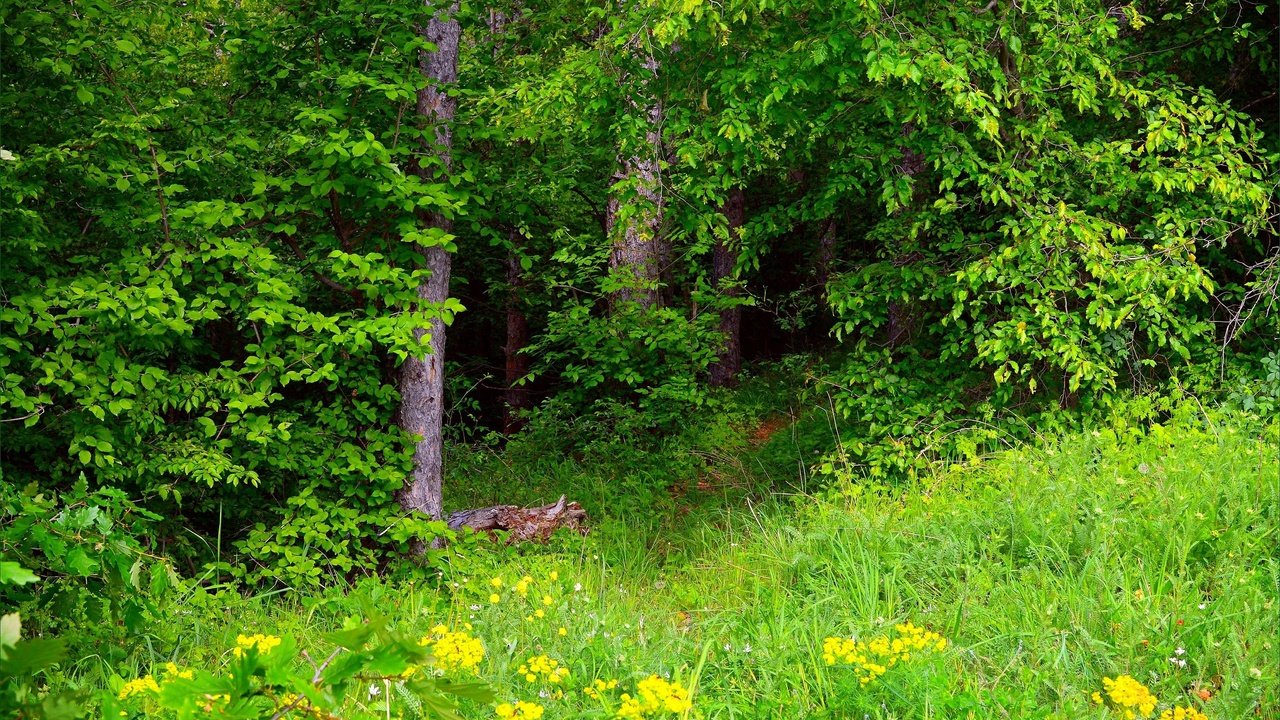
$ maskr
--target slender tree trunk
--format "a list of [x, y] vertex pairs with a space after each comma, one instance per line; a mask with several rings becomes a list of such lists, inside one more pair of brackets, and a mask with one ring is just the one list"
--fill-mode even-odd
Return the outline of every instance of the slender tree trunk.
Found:
[[510, 233], [511, 250], [506, 260], [508, 289], [506, 315], [506, 343], [504, 347], [505, 360], [504, 423], [504, 433], [510, 435], [519, 431], [525, 423], [520, 413], [532, 406], [530, 389], [519, 382], [530, 372], [531, 360], [523, 351], [529, 342], [529, 328], [523, 305], [525, 281], [517, 252], [521, 238], [518, 230], [512, 229]]
[[835, 216], [823, 221], [819, 236], [818, 251], [815, 266], [815, 278], [820, 299], [825, 301], [828, 295], [827, 289], [835, 256], [839, 225]]
[[[664, 197], [661, 172], [662, 145], [661, 128], [663, 109], [657, 94], [658, 62], [648, 47], [632, 48], [642, 57], [641, 71], [622, 78], [624, 89], [631, 92], [629, 103], [632, 111], [643, 113], [646, 125], [644, 141], [620, 152], [615, 184], [624, 183], [630, 190], [625, 199], [631, 207], [620, 227], [618, 220], [622, 201], [616, 193], [611, 193], [606, 210], [606, 231], [611, 242], [610, 271], [622, 284], [611, 299], [615, 303], [633, 301], [646, 308], [654, 306], [660, 299], [659, 287], [666, 259], [665, 241], [661, 234], [664, 209]], [[642, 33], [635, 42], [647, 42], [648, 36]]]
[[[725, 282], [732, 279], [736, 263], [737, 249], [729, 244], [737, 240], [745, 220], [745, 197], [742, 188], [731, 189], [722, 209], [728, 229], [728, 238], [718, 240], [713, 250], [713, 284], [730, 298], [737, 297], [740, 291], [734, 286], [724, 286]], [[710, 368], [710, 383], [714, 386], [726, 386], [734, 384], [741, 367], [741, 306], [735, 305], [720, 312], [720, 330], [723, 336], [723, 344], [717, 360]]]
[[[430, 352], [422, 357], [409, 357], [401, 367], [400, 378], [401, 405], [399, 415], [400, 426], [407, 432], [419, 438], [415, 447], [412, 472], [398, 496], [401, 507], [439, 519], [443, 512], [442, 493], [443, 453], [442, 441], [444, 390], [445, 322], [437, 316], [426, 327], [414, 331], [418, 339], [428, 334]], [[421, 52], [419, 62], [421, 71], [431, 82], [417, 94], [417, 114], [425, 127], [434, 129], [435, 145], [424, 147], [417, 170], [425, 178], [437, 181], [449, 173], [452, 160], [452, 123], [456, 110], [456, 100], [448, 95], [449, 86], [456, 82], [458, 53], [461, 30], [456, 17], [459, 7], [456, 2], [446, 10], [429, 2], [426, 9], [433, 14], [420, 33], [436, 49]], [[418, 247], [430, 275], [418, 288], [418, 296], [426, 307], [440, 307], [448, 297], [452, 258], [443, 246]], [[424, 213], [422, 221], [426, 226], [448, 233], [452, 228], [451, 220], [439, 212]]]

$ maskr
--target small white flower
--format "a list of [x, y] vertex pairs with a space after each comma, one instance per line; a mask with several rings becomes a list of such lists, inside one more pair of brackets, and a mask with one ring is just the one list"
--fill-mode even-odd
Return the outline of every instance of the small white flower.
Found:
[[581, 583], [576, 583], [573, 587], [574, 592], [579, 592], [583, 589]]
[[752, 652], [752, 647], [749, 643], [745, 645], [744, 646], [742, 652], [748, 654]]
[[1178, 647], [1175, 651], [1175, 655], [1180, 656], [1185, 654], [1185, 649], [1181, 647]]
[[381, 694], [381, 688], [374, 684], [371, 684], [368, 689], [368, 693], [370, 697], [376, 697]]
[[472, 611], [477, 611], [481, 609], [481, 606], [477, 604], [473, 604], [468, 607]]
[[1206, 609], [1207, 605], [1207, 603], [1201, 603], [1198, 605], [1198, 609], [1202, 610]]
[[732, 648], [731, 644], [727, 643], [724, 646], [724, 650], [727, 652], [731, 652]]
[[549, 697], [549, 692], [545, 689], [544, 689], [539, 692], [539, 697], [545, 699]]

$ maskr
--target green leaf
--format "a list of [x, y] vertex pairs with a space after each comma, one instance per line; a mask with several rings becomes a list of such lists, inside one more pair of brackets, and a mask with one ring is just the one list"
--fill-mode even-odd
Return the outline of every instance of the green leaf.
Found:
[[72, 549], [67, 558], [66, 563], [69, 570], [82, 577], [87, 577], [92, 575], [98, 568], [98, 563], [85, 552], [83, 548], [77, 547]]
[[29, 570], [15, 562], [9, 561], [0, 561], [0, 585], [6, 585], [10, 584], [21, 585], [33, 583], [38, 581], [39, 577]]
[[84, 87], [78, 87], [75, 93], [78, 100], [83, 104], [88, 105], [93, 103], [95, 98], [94, 94], [88, 89]]
[[0, 675], [19, 675], [28, 674], [52, 666], [65, 658], [66, 654], [65, 642], [60, 639], [32, 639], [23, 641], [13, 646], [13, 650], [8, 657], [0, 661]]

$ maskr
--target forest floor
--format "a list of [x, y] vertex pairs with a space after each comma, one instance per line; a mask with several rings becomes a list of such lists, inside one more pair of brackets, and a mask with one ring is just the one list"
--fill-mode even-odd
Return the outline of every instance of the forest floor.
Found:
[[[741, 453], [703, 460], [690, 493], [659, 498], [646, 513], [633, 508], [600, 518], [588, 536], [564, 535], [549, 545], [458, 551], [449, 556], [439, 584], [367, 580], [323, 597], [197, 592], [173, 620], [182, 627], [178, 647], [158, 647], [109, 672], [127, 679], [163, 662], [209, 667], [222, 663], [239, 633], [294, 634], [306, 646], [350, 616], [380, 611], [394, 624], [425, 635], [441, 623], [480, 638], [486, 650], [478, 674], [498, 688], [498, 702], [531, 701], [545, 707], [545, 718], [610, 717], [641, 680], [656, 675], [690, 690], [694, 709], [650, 717], [755, 718], [1123, 718], [1130, 709], [1139, 717], [1200, 718], [1173, 708], [1194, 708], [1213, 720], [1280, 717], [1280, 561], [1277, 510], [1280, 458], [1274, 424], [1263, 438], [1214, 422], [1079, 433], [952, 466], [907, 487], [849, 486], [788, 495], [747, 492], [755, 473], [743, 470], [788, 439], [787, 424], [771, 421], [746, 431]], [[412, 705], [391, 684], [369, 688], [364, 711], [409, 718]], [[559, 679], [530, 669], [532, 658], [545, 655], [569, 672]], [[494, 718], [493, 705], [463, 706], [467, 718]], [[1144, 707], [1137, 683], [1149, 689], [1157, 705]]]

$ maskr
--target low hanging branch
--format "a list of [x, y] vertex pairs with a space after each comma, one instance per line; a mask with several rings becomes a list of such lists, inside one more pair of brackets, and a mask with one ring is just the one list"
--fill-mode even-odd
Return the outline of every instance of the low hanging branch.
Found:
[[567, 502], [564, 495], [557, 502], [539, 507], [526, 508], [510, 505], [500, 505], [454, 512], [448, 518], [449, 529], [456, 530], [466, 527], [479, 531], [508, 531], [508, 542], [536, 541], [545, 543], [557, 528], [568, 528], [585, 535], [588, 531], [586, 526], [587, 514], [578, 502]]

